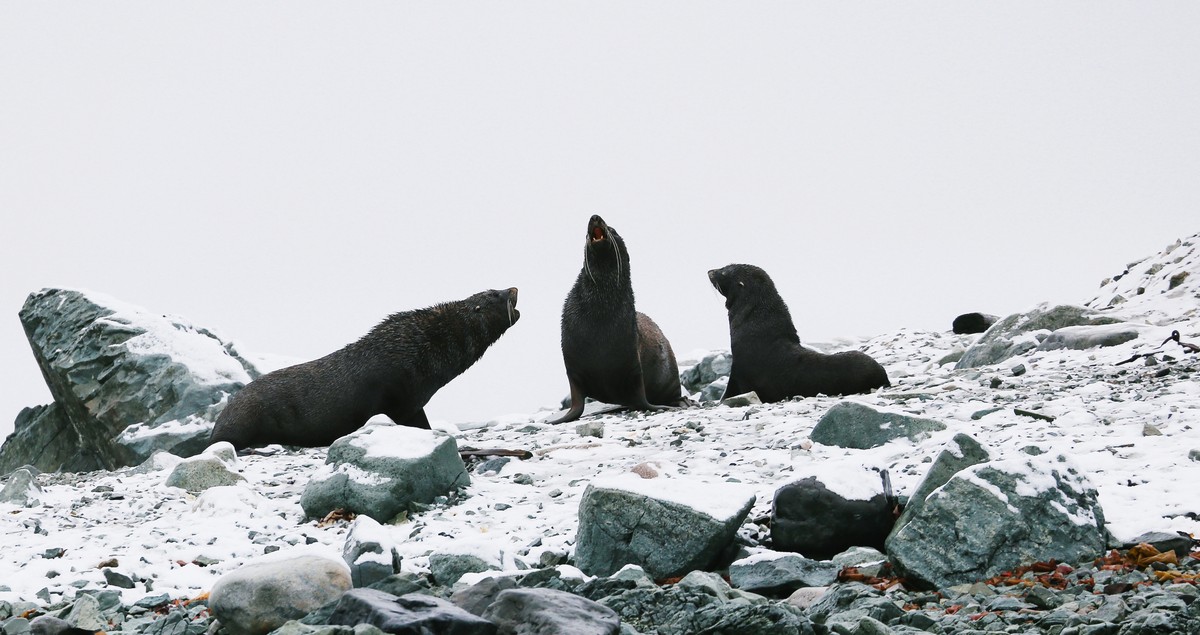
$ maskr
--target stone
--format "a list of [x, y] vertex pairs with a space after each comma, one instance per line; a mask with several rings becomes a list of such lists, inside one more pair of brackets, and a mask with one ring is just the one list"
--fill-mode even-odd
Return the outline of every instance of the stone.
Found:
[[605, 426], [603, 422], [597, 421], [590, 421], [577, 424], [575, 429], [579, 436], [586, 437], [603, 438]]
[[957, 316], [952, 323], [952, 332], [955, 334], [975, 334], [984, 332], [999, 320], [999, 316], [974, 312]]
[[[680, 374], [680, 384], [689, 395], [704, 391], [713, 383], [723, 379], [727, 380], [732, 367], [732, 355], [727, 351], [716, 351], [706, 355], [692, 366], [684, 368]], [[724, 391], [724, 381], [715, 397], [719, 398]], [[715, 399], [706, 399], [710, 401]]]
[[221, 442], [205, 450], [202, 454], [183, 460], [176, 465], [165, 481], [165, 486], [181, 488], [191, 493], [198, 493], [213, 487], [231, 486], [246, 482], [246, 479], [235, 471], [236, 454], [230, 456], [229, 451], [233, 446], [226, 442]]
[[955, 435], [947, 446], [938, 455], [922, 480], [910, 495], [908, 502], [894, 526], [893, 533], [903, 526], [920, 508], [931, 493], [942, 486], [963, 469], [986, 462], [991, 458], [990, 453], [974, 439], [968, 435], [960, 433]]
[[401, 558], [397, 544], [382, 525], [370, 517], [364, 515], [356, 517], [352, 523], [343, 547], [343, 559], [349, 567], [354, 588], [370, 586], [400, 572]]
[[428, 633], [436, 633], [440, 635], [492, 635], [498, 633], [497, 626], [480, 617], [471, 614], [443, 599], [421, 594], [411, 594], [397, 597], [374, 589], [355, 589], [343, 594], [329, 619], [330, 625], [355, 626], [361, 624], [371, 624], [386, 633], [422, 635]]
[[370, 424], [336, 441], [329, 446], [326, 463], [312, 478], [302, 494], [300, 504], [309, 518], [320, 518], [337, 509], [363, 514], [385, 524], [417, 504], [427, 504], [457, 488], [469, 486], [470, 478], [459, 455], [454, 437], [435, 431], [388, 424]]
[[732, 407], [744, 407], [763, 404], [756, 392], [752, 391], [750, 392], [724, 398], [721, 402], [723, 406]]
[[467, 554], [439, 553], [429, 555], [430, 571], [436, 585], [449, 587], [453, 585], [464, 575], [468, 573], [476, 573], [497, 570], [496, 566], [475, 555]]
[[109, 629], [108, 621], [102, 616], [99, 601], [91, 595], [79, 594], [65, 618], [72, 626], [92, 633]]
[[345, 563], [318, 556], [305, 555], [291, 558], [248, 564], [221, 577], [213, 584], [209, 599], [209, 607], [228, 635], [263, 635], [291, 620], [300, 618], [328, 603], [337, 599], [353, 586]]
[[645, 480], [633, 473], [590, 483], [581, 497], [575, 556], [577, 567], [589, 575], [608, 576], [628, 564], [637, 564], [656, 579], [680, 576], [697, 569], [706, 570], [712, 568], [730, 546], [755, 500], [748, 488], [721, 483], [702, 484], [662, 478]]
[[1086, 308], [1065, 305], [1053, 306], [1044, 303], [1024, 313], [1010, 315], [992, 325], [966, 352], [956, 365], [956, 369], [973, 368], [995, 364], [1036, 349], [1041, 343], [1033, 333], [1049, 331], [1053, 332], [1066, 327], [1111, 324], [1118, 323], [1117, 319], [1100, 315]]
[[1140, 535], [1121, 544], [1120, 549], [1128, 549], [1144, 543], [1150, 545], [1162, 553], [1173, 550], [1180, 559], [1186, 556], [1192, 551], [1192, 540], [1187, 534], [1152, 531]]
[[510, 577], [502, 576], [485, 578], [473, 585], [459, 589], [451, 597], [451, 601], [457, 606], [477, 616], [482, 616], [485, 611], [502, 591], [516, 588], [518, 583]]
[[821, 417], [810, 436], [813, 442], [829, 446], [858, 449], [868, 449], [882, 446], [890, 441], [901, 438], [920, 441], [933, 431], [945, 430], [945, 425], [938, 421], [916, 417], [900, 413], [881, 411], [861, 403], [852, 401], [843, 401], [834, 405]]
[[213, 422], [230, 396], [258, 375], [256, 368], [211, 331], [97, 294], [61, 289], [44, 289], [29, 296], [19, 314], [36, 361], [55, 401], [52, 406], [22, 411], [13, 434], [0, 450], [0, 473], [27, 462], [44, 471], [86, 471], [136, 465], [161, 449], [186, 457], [204, 450]]
[[32, 635], [93, 635], [93, 631], [86, 630], [73, 627], [69, 622], [63, 619], [49, 615], [41, 615], [29, 621], [29, 628]]
[[667, 587], [639, 586], [623, 590], [598, 601], [617, 612], [624, 624], [644, 632], [662, 635], [718, 634], [722, 633], [744, 635], [814, 635], [813, 625], [800, 610], [783, 603], [764, 603], [756, 604], [724, 599], [697, 588], [672, 585]]
[[[772, 504], [771, 538], [774, 549], [801, 553], [811, 558], [826, 559], [855, 546], [863, 546], [881, 549], [895, 522], [892, 506], [882, 489], [882, 480], [878, 493], [866, 500], [849, 499], [831, 490], [815, 475], [782, 485], [775, 493]], [[864, 478], [879, 477], [873, 470], [864, 470]]]
[[615, 611], [596, 602], [562, 591], [540, 588], [506, 590], [499, 593], [494, 602], [484, 612], [482, 617], [497, 625], [499, 633], [526, 633], [532, 635], [617, 635], [620, 631], [620, 619]]
[[1106, 541], [1103, 512], [1097, 499], [1097, 494], [1082, 471], [1064, 457], [1027, 456], [971, 466], [954, 475], [945, 485], [931, 493], [916, 512], [887, 539], [886, 550], [895, 569], [915, 584], [941, 588], [985, 579], [1027, 563], [1045, 561], [1077, 562], [1094, 558], [1104, 553]]
[[801, 587], [824, 587], [834, 583], [842, 567], [829, 561], [817, 561], [796, 554], [786, 553], [766, 552], [733, 562], [729, 567], [730, 583], [736, 588], [769, 595], [787, 595]]
[[104, 568], [103, 575], [108, 585], [126, 589], [134, 589], [136, 585], [133, 579], [129, 576], [110, 568]]
[[34, 507], [41, 504], [42, 493], [36, 482], [34, 475], [27, 469], [22, 468], [14, 471], [8, 478], [0, 492], [0, 503], [10, 503], [26, 507]]
[[1077, 350], [1085, 350], [1093, 348], [1116, 346], [1136, 339], [1150, 326], [1125, 323], [1114, 324], [1071, 326], [1058, 329], [1049, 334], [1038, 346], [1037, 350], [1048, 351], [1064, 349]]

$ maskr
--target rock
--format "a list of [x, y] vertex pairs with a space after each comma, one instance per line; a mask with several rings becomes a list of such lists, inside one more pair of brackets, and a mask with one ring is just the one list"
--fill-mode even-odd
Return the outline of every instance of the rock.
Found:
[[93, 635], [93, 631], [90, 631], [74, 627], [68, 622], [60, 618], [48, 615], [41, 615], [29, 621], [29, 628], [32, 635]]
[[786, 600], [789, 605], [801, 610], [807, 611], [827, 593], [829, 587], [802, 587], [793, 592]]
[[513, 589], [500, 592], [493, 604], [487, 608], [482, 617], [497, 625], [499, 633], [526, 633], [532, 635], [617, 635], [620, 631], [620, 618], [612, 609], [587, 599], [566, 592], [549, 589], [534, 588], [530, 589]]
[[646, 480], [632, 473], [590, 483], [581, 498], [575, 556], [576, 566], [589, 575], [608, 576], [628, 564], [638, 564], [653, 578], [667, 578], [713, 567], [732, 542], [755, 499], [744, 487], [725, 484], [702, 484], [662, 478]]
[[602, 599], [598, 602], [613, 609], [625, 623], [641, 631], [663, 635], [719, 634], [756, 635], [814, 635], [812, 623], [797, 609], [783, 603], [748, 604], [741, 601], [724, 599], [699, 588], [674, 585], [669, 587], [641, 586], [623, 590]]
[[1093, 311], [1080, 307], [1063, 305], [1051, 307], [1047, 304], [1042, 304], [1027, 312], [1008, 316], [992, 325], [966, 352], [956, 365], [956, 369], [972, 368], [994, 364], [1037, 348], [1041, 343], [1033, 333], [1043, 331], [1053, 332], [1066, 327], [1112, 324], [1117, 323], [1116, 319], [1099, 315]]
[[301, 506], [309, 517], [319, 518], [338, 508], [369, 516], [380, 522], [387, 523], [416, 503], [426, 504], [456, 488], [465, 487], [470, 481], [453, 437], [440, 432], [396, 425], [371, 424], [337, 440], [329, 447], [325, 466], [315, 474], [301, 496]]
[[736, 588], [771, 595], [785, 595], [803, 587], [825, 587], [835, 582], [841, 567], [829, 561], [817, 561], [795, 554], [788, 553], [766, 552], [736, 561], [729, 566], [730, 583]]
[[93, 633], [97, 631], [108, 630], [108, 621], [102, 616], [98, 600], [91, 595], [79, 594], [76, 599], [65, 619], [74, 627]]
[[1021, 376], [1026, 374], [1027, 370], [1026, 366], [1023, 364], [1017, 364], [1010, 369], [1013, 376]]
[[[705, 355], [700, 361], [689, 367], [683, 369], [680, 374], [680, 382], [684, 389], [689, 395], [704, 391], [714, 382], [720, 379], [727, 379], [732, 367], [732, 355], [726, 351], [717, 351]], [[716, 398], [720, 397], [724, 390], [724, 384], [722, 384]]]
[[1159, 532], [1155, 531], [1142, 534], [1122, 544], [1120, 549], [1128, 549], [1144, 543], [1152, 546], [1160, 552], [1174, 551], [1179, 558], [1187, 556], [1192, 550], [1193, 541], [1188, 535], [1180, 533]]
[[184, 460], [177, 464], [165, 481], [167, 487], [178, 487], [192, 493], [197, 493], [214, 487], [232, 486], [247, 480], [233, 469], [236, 464], [236, 453], [231, 453], [233, 446], [227, 442], [221, 442], [210, 447], [201, 454]]
[[825, 413], [814, 428], [810, 436], [813, 442], [825, 445], [845, 448], [864, 449], [879, 447], [894, 439], [903, 438], [919, 441], [931, 432], [945, 429], [945, 425], [935, 420], [919, 418], [904, 414], [877, 410], [860, 402], [844, 401], [836, 404]]
[[1092, 348], [1116, 346], [1137, 339], [1148, 327], [1143, 325], [1123, 323], [1101, 325], [1064, 327], [1050, 333], [1038, 346], [1038, 350], [1048, 351], [1061, 349], [1084, 350]]
[[1106, 544], [1103, 513], [1095, 491], [1080, 470], [1061, 456], [1054, 460], [1044, 455], [995, 461], [969, 467], [954, 475], [946, 484], [929, 495], [911, 517], [888, 538], [886, 551], [896, 569], [915, 583], [941, 588], [985, 579], [1023, 564], [1054, 559], [1064, 562], [1076, 562], [1102, 555]]
[[133, 579], [129, 576], [110, 568], [104, 568], [103, 575], [108, 585], [120, 588], [129, 589], [133, 589], [136, 585]]
[[1144, 424], [1142, 433], [1144, 437], [1155, 436], [1162, 436], [1162, 432], [1158, 428], [1151, 424], [1147, 423], [1148, 424]]
[[13, 434], [0, 450], [0, 473], [27, 462], [45, 471], [81, 471], [116, 468], [141, 463], [159, 448], [181, 456], [196, 454], [206, 446], [212, 423], [229, 396], [254, 378], [258, 371], [215, 334], [181, 320], [164, 317], [101, 295], [58, 289], [45, 289], [29, 296], [19, 315], [36, 359], [53, 397], [55, 405], [23, 411]]
[[458, 590], [452, 595], [451, 600], [455, 605], [474, 615], [482, 616], [485, 611], [502, 591], [516, 588], [518, 583], [510, 577], [502, 576], [485, 578], [473, 585]]
[[443, 553], [439, 554], [430, 554], [429, 563], [431, 574], [435, 583], [439, 585], [448, 587], [453, 585], [464, 575], [468, 573], [476, 573], [497, 570], [496, 566], [475, 555], [467, 554]]
[[343, 558], [350, 570], [353, 586], [357, 588], [372, 585], [400, 572], [401, 562], [398, 546], [382, 525], [370, 517], [363, 515], [355, 518], [348, 533], [343, 549]]
[[248, 564], [219, 578], [212, 587], [209, 600], [209, 607], [228, 635], [260, 635], [265, 634], [291, 620], [300, 618], [328, 603], [337, 599], [352, 587], [350, 575], [344, 563], [322, 557], [305, 555], [287, 559]]
[[955, 318], [952, 323], [952, 332], [955, 334], [975, 334], [984, 332], [999, 320], [998, 316], [975, 312], [960, 315]]
[[955, 435], [945, 449], [939, 453], [923, 479], [909, 497], [908, 503], [894, 526], [893, 533], [907, 523], [918, 511], [931, 493], [942, 486], [963, 469], [986, 462], [991, 459], [989, 452], [973, 438], [965, 434], [960, 433]]
[[6, 635], [31, 635], [32, 631], [29, 620], [21, 617], [13, 617], [0, 622], [0, 629]]
[[42, 493], [36, 482], [34, 475], [27, 469], [16, 469], [8, 478], [0, 492], [0, 503], [11, 503], [26, 507], [35, 507], [41, 504]]
[[592, 421], [577, 424], [575, 430], [580, 436], [585, 437], [603, 438], [604, 434], [604, 423], [599, 421]]
[[722, 405], [729, 407], [743, 407], [763, 404], [756, 392], [752, 391], [750, 392], [741, 394], [725, 398], [721, 401]]
[[1200, 449], [1193, 449], [1189, 451], [1188, 458], [1193, 461], [1200, 461]]
[[882, 596], [880, 592], [871, 587], [858, 583], [842, 583], [830, 587], [808, 610], [809, 617], [815, 622], [833, 631], [835, 625], [855, 633], [858, 622], [865, 616], [881, 622], [888, 623], [904, 614], [903, 610], [890, 599]]
[[[854, 546], [865, 546], [881, 549], [895, 522], [892, 508], [882, 489], [882, 482], [874, 495], [867, 499], [849, 499], [831, 490], [817, 476], [810, 476], [784, 485], [777, 490], [773, 499], [771, 533], [772, 543], [777, 550], [798, 552], [812, 558], [826, 559]], [[863, 478], [879, 478], [878, 474], [871, 470], [864, 470]]]
[[496, 625], [461, 609], [445, 600], [427, 595], [413, 594], [398, 597], [372, 589], [355, 589], [343, 594], [329, 620], [330, 625], [354, 626], [361, 624], [371, 624], [386, 633], [419, 635], [436, 633], [440, 635], [490, 635], [498, 633]]

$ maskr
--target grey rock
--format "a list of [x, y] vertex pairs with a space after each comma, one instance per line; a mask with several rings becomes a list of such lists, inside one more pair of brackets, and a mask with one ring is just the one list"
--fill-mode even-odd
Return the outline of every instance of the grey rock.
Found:
[[[416, 504], [427, 504], [457, 488], [469, 486], [470, 478], [460, 457], [454, 437], [433, 431], [394, 425], [369, 425], [335, 441], [329, 446], [325, 467], [314, 476], [303, 492], [300, 502], [307, 516], [319, 518], [338, 508], [369, 516], [380, 522], [387, 523]], [[429, 453], [410, 457], [402, 451], [389, 456], [388, 447], [406, 448], [417, 444], [433, 447]], [[376, 453], [367, 448], [380, 448]]]
[[3, 623], [3, 631], [4, 635], [31, 635], [32, 631], [29, 620], [21, 617], [15, 617], [7, 619]]
[[482, 616], [496, 625], [499, 633], [519, 633], [533, 635], [615, 635], [620, 632], [620, 620], [615, 611], [603, 605], [567, 592], [538, 588], [534, 589], [513, 589], [500, 592], [493, 604], [486, 609]]
[[1010, 369], [1013, 376], [1021, 376], [1027, 374], [1027, 367], [1023, 364], [1018, 364]]
[[953, 476], [944, 486], [929, 495], [909, 520], [887, 539], [887, 551], [894, 566], [912, 581], [939, 588], [985, 579], [1025, 563], [1055, 559], [1069, 563], [1094, 558], [1104, 552], [1106, 541], [1103, 512], [1097, 500], [1097, 494], [1084, 475], [1062, 457], [1055, 459], [1045, 456], [1023, 457], [974, 465]]
[[1055, 331], [1067, 327], [1109, 324], [1118, 323], [1116, 319], [1099, 315], [1093, 311], [1080, 307], [1063, 305], [1053, 306], [1043, 304], [1025, 313], [1010, 315], [992, 325], [966, 352], [956, 365], [956, 369], [972, 368], [994, 364], [1035, 349], [1042, 343], [1032, 333], [1038, 331]]
[[247, 481], [244, 477], [232, 469], [226, 462], [215, 456], [206, 454], [181, 461], [172, 471], [165, 481], [165, 485], [169, 487], [177, 487], [192, 493], [197, 493], [213, 487], [236, 485]]
[[121, 592], [113, 589], [83, 589], [78, 592], [79, 595], [92, 595], [96, 600], [99, 609], [103, 614], [121, 606]]
[[477, 556], [466, 554], [442, 553], [440, 554], [430, 554], [429, 559], [430, 572], [436, 585], [448, 587], [454, 585], [464, 574], [484, 572], [498, 569]]
[[212, 587], [209, 600], [210, 609], [228, 635], [263, 635], [291, 620], [298, 619], [336, 599], [351, 588], [351, 578], [343, 562], [315, 556], [299, 556], [293, 558], [246, 565], [219, 578]]
[[732, 396], [722, 399], [721, 404], [729, 407], [745, 407], [755, 405], [760, 405], [763, 403], [755, 391]]
[[728, 598], [733, 589], [721, 576], [715, 573], [704, 571], [692, 571], [685, 576], [676, 583], [680, 588], [698, 590], [720, 598]]
[[857, 545], [881, 549], [895, 521], [890, 504], [882, 490], [882, 479], [878, 494], [867, 500], [848, 499], [829, 489], [816, 477], [807, 477], [784, 485], [777, 490], [773, 498], [771, 532], [772, 543], [777, 550], [798, 552], [812, 558], [826, 559]]
[[33, 635], [92, 635], [93, 631], [89, 631], [73, 627], [69, 622], [60, 618], [49, 615], [41, 615], [29, 621], [29, 629]]
[[598, 601], [617, 612], [623, 622], [640, 631], [669, 635], [715, 634], [722, 633], [745, 635], [814, 635], [813, 625], [799, 610], [784, 603], [751, 604], [734, 602], [717, 597], [703, 590], [676, 585], [668, 587], [642, 586], [620, 591]]
[[1142, 325], [1123, 323], [1118, 324], [1075, 326], [1061, 328], [1054, 331], [1039, 344], [1038, 350], [1048, 351], [1061, 349], [1084, 350], [1092, 348], [1116, 346], [1137, 339], [1147, 327]]
[[353, 586], [357, 588], [372, 585], [400, 572], [401, 558], [397, 545], [381, 524], [366, 515], [356, 517], [351, 526], [343, 547], [343, 559], [350, 569]]
[[406, 595], [410, 593], [428, 593], [430, 589], [429, 584], [425, 577], [409, 572], [402, 572], [390, 576], [369, 586], [370, 588], [382, 591], [397, 596]]
[[1026, 593], [1025, 600], [1034, 607], [1044, 610], [1050, 610], [1061, 606], [1062, 602], [1058, 595], [1049, 589], [1041, 585], [1033, 585]]
[[1143, 543], [1149, 544], [1161, 552], [1174, 551], [1179, 558], [1187, 556], [1192, 550], [1192, 540], [1187, 534], [1164, 532], [1146, 532], [1122, 544], [1120, 549], [1128, 549]]
[[[205, 448], [212, 424], [227, 398], [257, 375], [255, 368], [210, 331], [96, 295], [62, 289], [45, 289], [29, 296], [19, 315], [36, 359], [53, 397], [55, 405], [23, 411], [13, 434], [0, 450], [0, 473], [27, 462], [44, 471], [84, 471], [137, 465], [159, 449], [187, 457]], [[199, 360], [212, 367], [191, 368]]]
[[864, 449], [879, 447], [894, 439], [903, 438], [919, 441], [932, 432], [946, 429], [945, 425], [938, 421], [897, 413], [880, 411], [859, 402], [844, 401], [836, 404], [825, 413], [814, 428], [810, 436], [813, 442], [825, 445], [845, 448]]
[[[708, 354], [694, 365], [681, 371], [680, 376], [680, 382], [685, 391], [690, 395], [699, 392], [703, 392], [712, 384], [721, 379], [727, 379], [732, 367], [732, 355], [726, 351], [717, 351]], [[714, 399], [719, 398], [724, 391], [723, 381], [719, 391]]]
[[0, 503], [11, 503], [27, 507], [34, 507], [41, 504], [42, 493], [36, 482], [34, 475], [28, 469], [16, 469], [8, 478], [0, 492]]
[[[661, 499], [640, 493], [637, 486], [626, 489], [617, 481], [599, 486], [594, 482], [588, 485], [580, 501], [578, 529], [576, 539], [576, 566], [589, 575], [608, 576], [628, 564], [637, 564], [656, 579], [683, 575], [693, 570], [711, 568], [732, 543], [738, 530], [756, 499], [743, 489], [719, 484], [708, 484], [714, 500], [729, 501], [725, 508], [733, 512], [723, 518], [714, 518], [707, 513], [669, 499], [672, 484], [656, 478], [656, 489], [667, 495]], [[643, 480], [636, 476], [630, 476], [637, 481]]]
[[72, 626], [91, 632], [99, 631], [108, 629], [108, 622], [102, 615], [98, 600], [90, 595], [79, 594], [65, 618]]
[[575, 430], [580, 436], [585, 437], [603, 438], [605, 426], [603, 422], [597, 421], [592, 421], [577, 424]]
[[126, 589], [134, 589], [136, 585], [133, 579], [129, 576], [110, 568], [104, 568], [103, 574], [108, 585]]
[[853, 631], [862, 617], [867, 617], [887, 623], [901, 616], [904, 611], [889, 598], [883, 597], [880, 592], [868, 586], [858, 583], [845, 583], [831, 586], [820, 599], [809, 608], [808, 615], [815, 622], [831, 629], [835, 624]]
[[355, 589], [343, 594], [329, 620], [331, 625], [353, 626], [366, 623], [376, 627], [386, 633], [421, 635], [435, 633], [442, 635], [491, 635], [499, 632], [494, 624], [459, 608], [448, 601], [427, 595], [413, 594], [398, 597], [373, 589]]
[[730, 583], [736, 588], [768, 594], [789, 594], [800, 587], [825, 587], [835, 582], [841, 567], [829, 561], [817, 561], [795, 554], [779, 554], [775, 557], [766, 558], [762, 554], [746, 559], [736, 561], [729, 566]]
[[1200, 449], [1193, 449], [1189, 451], [1188, 458], [1193, 461], [1200, 461]]
[[500, 576], [486, 578], [475, 584], [458, 590], [452, 595], [451, 600], [455, 605], [474, 615], [482, 616], [485, 611], [502, 591], [516, 588], [518, 583], [510, 577]]
[[968, 435], [960, 433], [954, 436], [950, 442], [938, 455], [922, 480], [910, 496], [907, 505], [896, 523], [892, 533], [896, 532], [908, 522], [920, 509], [929, 495], [942, 486], [963, 469], [986, 462], [991, 459], [990, 453], [974, 439]]

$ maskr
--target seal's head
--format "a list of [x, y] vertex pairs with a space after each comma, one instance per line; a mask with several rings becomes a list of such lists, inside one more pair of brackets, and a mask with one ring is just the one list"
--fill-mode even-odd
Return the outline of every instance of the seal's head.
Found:
[[765, 294], [778, 296], [772, 281], [765, 271], [757, 266], [745, 264], [731, 264], [719, 269], [710, 270], [708, 274], [710, 281], [719, 293], [726, 298], [726, 307], [730, 308], [745, 298], [758, 298]]
[[629, 257], [623, 240], [614, 228], [610, 226], [598, 215], [593, 215], [588, 222], [585, 248], [584, 271], [589, 279], [596, 282], [598, 276], [608, 273], [615, 273], [618, 280], [629, 273], [627, 265]]
[[518, 289], [514, 287], [504, 290], [490, 290], [481, 292], [467, 298], [464, 302], [470, 313], [470, 319], [479, 323], [485, 331], [494, 335], [493, 339], [501, 334], [516, 322], [520, 318], [520, 313], [516, 308], [518, 293]]

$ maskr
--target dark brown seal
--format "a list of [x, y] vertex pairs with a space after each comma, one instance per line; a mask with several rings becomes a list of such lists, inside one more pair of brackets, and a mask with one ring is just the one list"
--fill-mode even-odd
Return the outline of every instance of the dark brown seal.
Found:
[[743, 264], [734, 264], [709, 272], [710, 281], [726, 299], [730, 328], [732, 366], [725, 397], [755, 391], [763, 402], [774, 402], [796, 396], [839, 395], [868, 392], [876, 388], [890, 385], [885, 369], [869, 356], [859, 351], [825, 354], [802, 347], [788, 309], [769, 276], [759, 267]]
[[384, 414], [400, 425], [430, 428], [423, 408], [436, 391], [471, 366], [519, 317], [516, 288], [480, 292], [460, 301], [443, 303], [427, 308], [392, 314], [359, 340], [324, 357], [269, 373], [253, 381], [233, 396], [214, 426], [210, 442], [228, 441], [238, 448], [275, 444], [302, 446], [324, 446], [364, 425], [373, 415]]
[[571, 405], [566, 414], [550, 423], [572, 422], [582, 414], [586, 398], [639, 410], [647, 410], [680, 404], [682, 400], [677, 363], [670, 344], [657, 325], [647, 316], [635, 310], [627, 247], [620, 235], [599, 216], [592, 216], [588, 224], [583, 267], [564, 303], [561, 323], [563, 356], [570, 388]]

